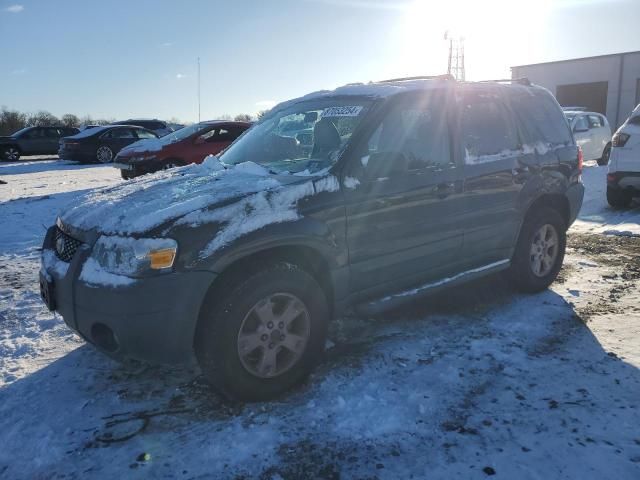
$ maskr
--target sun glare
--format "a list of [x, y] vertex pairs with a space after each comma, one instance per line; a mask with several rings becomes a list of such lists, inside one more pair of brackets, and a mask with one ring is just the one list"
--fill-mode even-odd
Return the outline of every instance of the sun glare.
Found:
[[400, 53], [393, 67], [395, 71], [408, 74], [429, 73], [442, 73], [446, 71], [448, 43], [443, 39], [446, 31], [453, 37], [464, 37], [468, 77], [478, 80], [496, 71], [501, 71], [515, 54], [522, 53], [523, 48], [536, 48], [527, 43], [528, 34], [535, 28], [544, 28], [544, 22], [551, 4], [551, 0], [532, 1], [528, 0], [451, 0], [443, 1], [417, 0], [407, 7], [404, 20], [398, 27], [397, 35], [400, 45]]

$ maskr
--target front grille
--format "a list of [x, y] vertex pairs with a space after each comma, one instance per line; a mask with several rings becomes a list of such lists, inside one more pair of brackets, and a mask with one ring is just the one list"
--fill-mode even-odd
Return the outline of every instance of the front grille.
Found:
[[82, 242], [68, 235], [59, 228], [57, 226], [54, 236], [54, 247], [56, 255], [59, 259], [66, 262], [70, 262], [78, 249], [82, 243]]

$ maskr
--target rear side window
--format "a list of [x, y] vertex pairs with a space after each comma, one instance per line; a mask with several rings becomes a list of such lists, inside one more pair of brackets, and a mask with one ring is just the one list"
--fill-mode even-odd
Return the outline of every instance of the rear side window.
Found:
[[461, 105], [461, 130], [467, 163], [480, 163], [483, 157], [506, 153], [518, 150], [519, 146], [518, 136], [511, 117], [505, 107], [494, 97], [478, 96], [466, 96]]
[[545, 92], [528, 91], [510, 98], [512, 109], [519, 120], [526, 137], [524, 142], [533, 144], [540, 142], [553, 145], [562, 145], [571, 144], [572, 140], [569, 128], [564, 114], [554, 100]]
[[582, 116], [579, 116], [576, 121], [573, 128], [574, 132], [584, 132], [588, 130], [589, 128], [589, 124], [586, 117]]
[[137, 137], [141, 139], [156, 138], [156, 135], [149, 131], [145, 130], [135, 130]]
[[598, 128], [603, 126], [603, 123], [601, 117], [596, 115], [590, 115], [588, 116], [589, 126], [591, 128]]
[[136, 138], [133, 132], [128, 128], [114, 128], [105, 134], [103, 138], [119, 139]]

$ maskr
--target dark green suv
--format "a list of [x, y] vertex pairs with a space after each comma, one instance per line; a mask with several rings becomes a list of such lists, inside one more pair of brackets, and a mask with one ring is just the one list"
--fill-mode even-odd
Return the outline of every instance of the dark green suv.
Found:
[[361, 304], [380, 311], [419, 295], [506, 269], [521, 290], [535, 293], [551, 285], [563, 263], [567, 229], [576, 218], [585, 191], [580, 180], [582, 157], [559, 105], [548, 91], [524, 82], [461, 83], [448, 79], [403, 79], [318, 92], [279, 105], [216, 158], [88, 194], [61, 215], [47, 233], [43, 247], [40, 283], [43, 298], [79, 335], [113, 357], [169, 363], [197, 360], [206, 378], [231, 397], [253, 400], [275, 397], [305, 377], [322, 356], [328, 322], [347, 307]]
[[7, 161], [17, 161], [21, 156], [36, 155], [52, 155], [57, 154], [60, 140], [64, 137], [77, 134], [79, 130], [73, 127], [39, 127], [36, 126], [23, 128], [9, 136], [0, 136], [0, 159]]

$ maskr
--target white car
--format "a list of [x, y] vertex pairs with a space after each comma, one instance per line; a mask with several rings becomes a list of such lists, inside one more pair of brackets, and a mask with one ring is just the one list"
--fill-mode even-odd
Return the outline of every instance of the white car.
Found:
[[608, 161], [611, 149], [611, 130], [608, 122], [605, 116], [599, 113], [595, 112], [571, 110], [565, 110], [565, 114], [574, 134], [575, 139], [577, 144], [582, 148], [584, 160], [597, 160], [599, 165], [606, 165]]
[[607, 179], [607, 200], [610, 205], [617, 208], [628, 207], [634, 197], [640, 196], [640, 105], [638, 105], [627, 120], [620, 127], [613, 136]]

